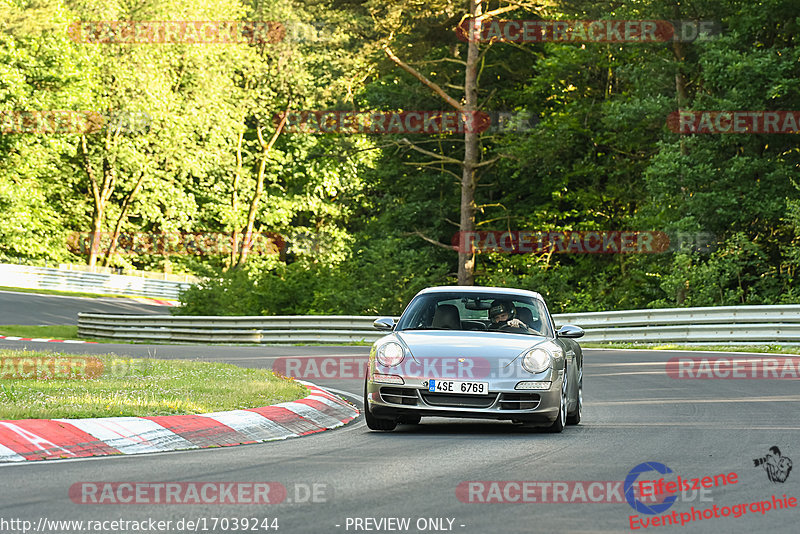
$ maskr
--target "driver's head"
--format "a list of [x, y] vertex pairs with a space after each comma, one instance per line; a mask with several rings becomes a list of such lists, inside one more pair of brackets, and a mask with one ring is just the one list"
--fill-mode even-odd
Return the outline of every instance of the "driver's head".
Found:
[[510, 301], [502, 300], [494, 300], [489, 310], [489, 316], [492, 323], [503, 323], [508, 321], [514, 317], [515, 313], [515, 309], [513, 305]]

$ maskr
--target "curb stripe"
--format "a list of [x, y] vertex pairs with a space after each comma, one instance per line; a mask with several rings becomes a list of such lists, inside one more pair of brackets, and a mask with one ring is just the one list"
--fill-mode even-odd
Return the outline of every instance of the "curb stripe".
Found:
[[306, 398], [295, 402], [302, 404], [304, 404], [316, 410], [321, 414], [336, 419], [341, 423], [347, 422], [341, 419], [340, 412], [336, 407], [331, 406], [320, 399]]
[[8, 341], [20, 341], [43, 342], [57, 342], [61, 343], [82, 344], [96, 344], [99, 343], [94, 341], [74, 340], [50, 339], [48, 338], [23, 338], [15, 336], [6, 336], [0, 335], [0, 339]]
[[206, 414], [200, 414], [200, 417], [206, 417], [219, 422], [239, 432], [249, 440], [248, 442], [265, 441], [283, 439], [297, 435], [284, 427], [256, 413], [245, 410], [234, 410], [236, 411], [221, 412]]
[[297, 381], [306, 386], [312, 394], [305, 398], [314, 398], [323, 397], [328, 399], [345, 408], [349, 409], [353, 408], [351, 404], [342, 398], [330, 391], [326, 390], [307, 382], [301, 381]]
[[340, 406], [348, 407], [350, 406], [348, 402], [327, 392], [314, 391], [308, 398], [320, 399], [328, 399], [326, 403], [332, 406]]
[[253, 411], [277, 423], [298, 435], [307, 435], [325, 430], [325, 428], [314, 423], [303, 417], [299, 416], [293, 412], [285, 408], [277, 406], [268, 406], [266, 407], [250, 409], [247, 411]]
[[324, 396], [315, 394], [311, 395], [303, 400], [314, 400], [324, 404], [332, 408], [337, 409], [341, 407], [341, 404], [327, 396]]
[[343, 424], [339, 418], [335, 418], [320, 412], [314, 408], [298, 401], [287, 403], [279, 405], [288, 409], [298, 415], [307, 419], [324, 428], [335, 428]]
[[119, 450], [97, 441], [93, 436], [72, 425], [52, 420], [32, 419], [16, 421], [0, 421], [0, 442], [27, 459], [31, 460], [70, 457], [86, 457], [101, 454], [120, 454]]
[[81, 419], [75, 420], [56, 420], [71, 424], [92, 435], [99, 440], [117, 449], [124, 454], [133, 454], [195, 448], [192, 444], [184, 439], [154, 422], [136, 417], [115, 417], [113, 418]]
[[21, 462], [26, 460], [26, 458], [18, 454], [9, 448], [1, 444], [0, 445], [0, 462]]
[[205, 448], [215, 446], [225, 446], [243, 443], [243, 436], [235, 430], [212, 419], [202, 417], [198, 415], [177, 415], [175, 416], [152, 416], [144, 418], [160, 425], [200, 448]]
[[20, 462], [37, 460], [109, 455], [135, 454], [215, 447], [279, 440], [311, 434], [339, 427], [356, 418], [360, 413], [355, 407], [329, 392], [310, 383], [297, 381], [309, 389], [309, 395], [303, 399], [271, 406], [194, 415], [135, 417], [111, 417], [91, 419], [34, 419], [11, 421], [0, 421], [0, 462]]

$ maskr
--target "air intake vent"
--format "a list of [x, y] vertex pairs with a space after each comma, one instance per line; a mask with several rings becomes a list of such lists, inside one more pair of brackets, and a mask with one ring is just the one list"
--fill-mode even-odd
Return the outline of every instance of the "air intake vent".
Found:
[[531, 393], [503, 393], [500, 402], [501, 410], [528, 410], [537, 408], [540, 402], [540, 395]]
[[415, 389], [411, 388], [393, 387], [380, 387], [380, 394], [383, 401], [387, 403], [407, 405], [418, 405], [418, 397]]
[[482, 395], [461, 395], [433, 394], [421, 392], [422, 398], [428, 405], [435, 406], [457, 407], [470, 408], [489, 408], [495, 401], [498, 394]]

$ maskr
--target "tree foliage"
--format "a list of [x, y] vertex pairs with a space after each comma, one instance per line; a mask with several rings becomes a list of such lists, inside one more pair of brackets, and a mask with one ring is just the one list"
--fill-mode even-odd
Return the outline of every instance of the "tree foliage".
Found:
[[[471, 269], [475, 284], [524, 287], [542, 292], [557, 311], [799, 302], [797, 279], [800, 262], [800, 153], [795, 134], [679, 134], [668, 128], [667, 117], [677, 110], [800, 110], [800, 5], [790, 0], [750, 3], [739, 0], [652, 0], [630, 3], [565, 0], [535, 3], [481, 2], [482, 12], [502, 10], [493, 17], [523, 20], [710, 20], [722, 30], [716, 35], [695, 41], [638, 43], [594, 42], [482, 43], [474, 83], [479, 109], [536, 118], [521, 130], [494, 128], [469, 141], [462, 135], [300, 133], [283, 130], [275, 116], [287, 110], [395, 111], [452, 109], [433, 84], [464, 105], [468, 45], [453, 31], [474, 6], [468, 2], [232, 0], [188, 1], [0, 0], [0, 111], [7, 113], [54, 110], [95, 111], [107, 117], [104, 130], [86, 133], [20, 133], [4, 129], [0, 137], [0, 255], [11, 260], [104, 262], [112, 266], [192, 272], [208, 280], [185, 294], [182, 314], [399, 313], [411, 295], [425, 286], [464, 282], [464, 261], [452, 247], [454, 234], [464, 229], [464, 162], [488, 162], [475, 171], [471, 215], [477, 231], [585, 232], [650, 231], [703, 238], [655, 254], [578, 254], [477, 252]], [[230, 44], [91, 44], [72, 41], [66, 28], [76, 20], [270, 20], [284, 23], [286, 36], [273, 42]], [[208, 233], [231, 236], [234, 246], [219, 254], [125, 254], [125, 236], [137, 233]], [[94, 259], [68, 246], [71, 234], [118, 235], [119, 248], [98, 250]], [[249, 233], [283, 237], [279, 250], [241, 250]], [[130, 117], [145, 117], [146, 127], [133, 131]], [[479, 152], [471, 161], [464, 152], [472, 141]]]

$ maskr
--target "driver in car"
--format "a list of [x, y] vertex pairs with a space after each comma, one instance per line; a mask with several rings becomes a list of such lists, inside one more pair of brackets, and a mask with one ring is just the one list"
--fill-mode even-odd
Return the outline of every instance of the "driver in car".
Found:
[[512, 302], [504, 300], [494, 300], [489, 310], [489, 316], [491, 323], [488, 328], [489, 330], [512, 329], [516, 329], [528, 332], [536, 333], [532, 330], [522, 321], [515, 317], [516, 313], [516, 309]]

